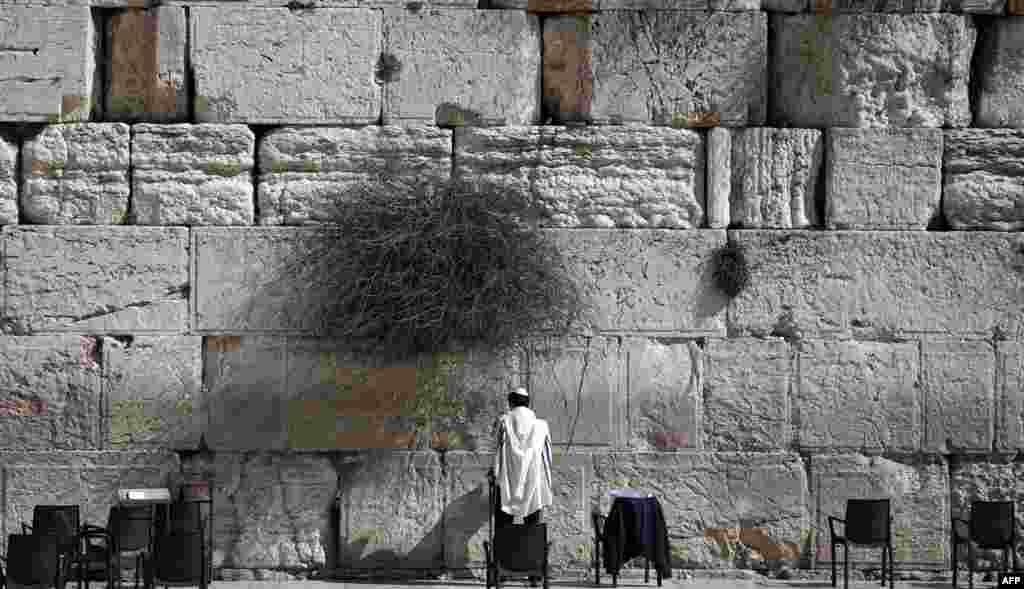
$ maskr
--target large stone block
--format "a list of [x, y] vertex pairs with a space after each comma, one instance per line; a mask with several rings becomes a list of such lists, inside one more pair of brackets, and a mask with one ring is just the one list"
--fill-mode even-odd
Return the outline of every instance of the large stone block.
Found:
[[991, 342], [929, 339], [922, 343], [922, 373], [925, 392], [925, 412], [924, 451], [939, 454], [958, 452], [991, 452], [994, 440], [996, 399], [994, 387], [995, 375], [995, 352]]
[[294, 11], [284, 8], [253, 9], [247, 6], [193, 6], [191, 10], [191, 65], [195, 73], [195, 111], [198, 122], [289, 124], [375, 124], [381, 113], [381, 90], [375, 82], [373, 69], [382, 50], [381, 17], [379, 11], [363, 8], [342, 9], [326, 8], [310, 11]]
[[[961, 12], [961, 5], [965, 2], [961, 0], [812, 0], [808, 8], [813, 12], [824, 15], [830, 15], [834, 13], [897, 13], [901, 14], [951, 12]], [[985, 0], [975, 3], [975, 0], [967, 0], [965, 3], [979, 4], [992, 1]]]
[[796, 356], [785, 341], [778, 339], [765, 340], [745, 338], [732, 339], [713, 339], [708, 342], [705, 355], [702, 420], [705, 440], [703, 449], [717, 451], [774, 451], [788, 449], [792, 441], [791, 408], [793, 404], [790, 398], [796, 379]]
[[969, 16], [948, 14], [842, 14], [834, 16], [771, 14], [775, 36], [769, 86], [774, 94], [772, 119], [782, 126], [815, 127], [963, 127], [970, 125], [971, 116], [968, 104], [968, 77], [977, 31]]
[[694, 340], [628, 337], [623, 339], [622, 352], [627, 375], [625, 380], [628, 403], [619, 402], [622, 412], [628, 411], [629, 428], [627, 441], [629, 447], [643, 451], [704, 450], [699, 424], [701, 409], [704, 362], [702, 347]]
[[765, 79], [767, 52], [767, 16], [760, 11], [732, 12], [611, 10], [594, 16], [592, 28], [594, 88], [592, 115], [596, 123], [637, 122], [679, 126], [689, 124], [690, 113], [716, 113], [722, 126], [762, 125], [765, 121], [766, 100]]
[[167, 122], [188, 120], [189, 110], [185, 72], [186, 41], [187, 35], [186, 8], [181, 6], [158, 6], [146, 9], [130, 8], [112, 16], [109, 24], [110, 56], [105, 108], [106, 120]]
[[130, 188], [128, 179], [130, 159], [130, 127], [122, 123], [87, 123], [47, 126], [37, 135], [25, 141], [22, 151], [22, 186], [21, 205], [22, 213], [28, 222], [39, 224], [109, 225], [119, 224], [128, 206]]
[[704, 140], [697, 131], [627, 125], [619, 127], [526, 127], [491, 129], [468, 129], [456, 133], [456, 172], [461, 181], [473, 184], [487, 192], [508, 192], [528, 198], [541, 206], [544, 226], [556, 227], [645, 228], [699, 228], [704, 222]]
[[644, 331], [667, 335], [690, 336], [724, 335], [724, 314], [727, 297], [712, 284], [710, 260], [715, 250], [726, 244], [725, 230], [701, 230], [689, 231], [655, 230], [640, 232], [618, 230], [582, 229], [578, 230], [549, 230], [548, 234], [566, 258], [571, 275], [593, 306], [592, 328], [609, 332]]
[[211, 480], [214, 516], [212, 556], [214, 567], [249, 568], [323, 568], [331, 543], [330, 509], [338, 491], [339, 459], [327, 455], [255, 452], [240, 453], [221, 450], [211, 443], [216, 453], [211, 461], [202, 462], [194, 458], [183, 460], [179, 479], [201, 478]]
[[529, 365], [530, 375], [527, 387], [531, 396], [531, 408], [550, 424], [552, 444], [576, 444], [620, 447], [626, 445], [626, 367], [618, 338], [571, 338], [564, 340], [540, 340], [531, 348]]
[[5, 227], [6, 313], [10, 329], [20, 332], [35, 331], [130, 333], [161, 331], [181, 332], [188, 328], [188, 310], [190, 286], [188, 230], [175, 228], [95, 227], [22, 227]]
[[1016, 163], [1024, 157], [1024, 131], [1005, 129], [965, 129], [946, 131], [944, 139], [943, 170], [945, 174], [943, 192], [943, 212], [951, 228], [1014, 231], [1024, 229], [1024, 170]]
[[794, 403], [799, 448], [810, 451], [845, 450], [876, 452], [915, 452], [921, 447], [921, 396], [917, 379], [919, 372], [918, 347], [916, 343], [863, 342], [851, 341], [811, 341], [801, 343], [799, 354], [799, 383]]
[[727, 128], [715, 127], [709, 130], [707, 137], [707, 176], [706, 197], [707, 227], [715, 229], [723, 229], [728, 227], [731, 221], [730, 212], [730, 198], [732, 190], [732, 135]]
[[[810, 459], [813, 504], [819, 506], [815, 532], [818, 564], [830, 562], [828, 516], [845, 517], [846, 501], [850, 499], [890, 499], [893, 518], [893, 555], [896, 562], [907, 561], [927, 563], [947, 567], [950, 520], [950, 479], [947, 465], [941, 457], [894, 459], [864, 456], [859, 454], [839, 454], [835, 455], [813, 455]], [[851, 566], [879, 566], [879, 549], [853, 546], [849, 555]], [[837, 532], [842, 533], [841, 524], [837, 524]]]
[[774, 334], [791, 336], [850, 333], [868, 336], [890, 336], [897, 332], [927, 332], [945, 334], [991, 336], [995, 330], [1012, 338], [1024, 334], [1024, 283], [1019, 279], [1024, 235], [970, 232], [858, 232], [834, 231], [822, 233], [742, 231], [731, 237], [744, 248], [751, 268], [751, 287], [733, 299], [729, 313], [730, 331], [767, 335]]
[[823, 173], [822, 168], [824, 145], [821, 131], [813, 129], [748, 128], [731, 130], [731, 206], [730, 221], [735, 225], [746, 228], [802, 228], [819, 224], [816, 195], [819, 175]]
[[23, 122], [47, 122], [54, 123], [90, 120], [95, 66], [94, 53], [97, 47], [97, 35], [88, 5], [31, 6], [5, 2], [0, 5], [0, 39], [4, 40], [0, 55], [5, 76], [0, 79], [0, 120]]
[[607, 515], [611, 502], [607, 492], [627, 485], [641, 491], [655, 494], [663, 508], [675, 566], [700, 567], [734, 566], [735, 552], [727, 546], [708, 541], [722, 528], [758, 529], [777, 544], [798, 546], [809, 523], [810, 504], [807, 499], [807, 476], [799, 455], [786, 453], [620, 453], [594, 456], [594, 476], [588, 481], [592, 505]]
[[337, 220], [339, 200], [359, 197], [347, 194], [359, 184], [370, 184], [382, 190], [410, 192], [426, 187], [439, 188], [450, 180], [452, 168], [452, 131], [431, 126], [371, 126], [360, 128], [285, 128], [272, 131], [262, 138], [260, 149], [260, 181], [258, 189], [260, 225], [284, 225], [313, 224]]
[[940, 214], [942, 142], [942, 131], [938, 129], [849, 129], [833, 128], [828, 132], [829, 148], [826, 197], [826, 226], [831, 229], [900, 230], [923, 230]]
[[41, 452], [0, 451], [0, 462], [5, 483], [3, 522], [5, 542], [7, 534], [20, 533], [20, 523], [32, 523], [32, 511], [35, 505], [79, 505], [81, 522], [101, 526], [106, 526], [110, 507], [117, 503], [117, 488], [138, 488], [165, 487], [170, 477], [180, 469], [178, 455], [171, 452], [146, 451], [142, 452], [80, 451]]
[[984, 127], [1024, 127], [1024, 108], [1021, 104], [1024, 96], [1021, 86], [1024, 64], [1022, 53], [1024, 46], [1024, 19], [1009, 17], [994, 20], [987, 31], [985, 44], [980, 50], [985, 57], [983, 63], [975, 74], [979, 79], [978, 109], [975, 126]]
[[20, 154], [20, 148], [18, 139], [0, 134], [0, 225], [19, 224], [18, 200], [19, 188], [19, 180], [17, 172]]
[[443, 540], [444, 534], [443, 522], [446, 512], [443, 470], [436, 453], [376, 451], [344, 456], [336, 468], [340, 478], [342, 506], [340, 568], [440, 568], [444, 558]]
[[200, 406], [202, 382], [202, 338], [198, 336], [143, 336], [117, 338], [105, 337], [100, 341], [104, 380], [104, 414], [107, 424], [103, 431], [109, 435], [109, 447], [124, 449], [161, 448], [195, 448], [206, 425], [205, 414]]
[[398, 8], [386, 10], [383, 21], [385, 45], [378, 77], [385, 87], [384, 119], [387, 124], [425, 123], [449, 126], [476, 125], [526, 125], [538, 122], [540, 117], [541, 71], [541, 35], [538, 17], [521, 11], [438, 9], [434, 8], [413, 12]]
[[1017, 341], [1003, 341], [996, 344], [996, 400], [1000, 408], [998, 412], [1000, 419], [996, 427], [996, 450], [1014, 452], [1024, 447], [1024, 343]]
[[51, 450], [97, 449], [102, 448], [100, 438], [101, 396], [99, 365], [92, 354], [95, 344], [94, 338], [71, 335], [45, 335], [41, 336], [0, 336], [0, 364], [4, 367], [0, 374], [0, 386], [3, 390], [4, 411], [0, 423], [0, 449]]
[[143, 225], [252, 225], [254, 221], [254, 207], [252, 172], [254, 164], [255, 138], [253, 132], [245, 125], [191, 124], [164, 125], [138, 124], [133, 127], [132, 147], [133, 223]]

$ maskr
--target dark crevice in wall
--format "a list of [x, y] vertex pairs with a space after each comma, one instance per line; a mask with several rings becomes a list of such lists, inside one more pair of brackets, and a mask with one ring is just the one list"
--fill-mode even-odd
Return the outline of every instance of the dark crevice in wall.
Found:
[[193, 24], [190, 7], [185, 6], [185, 50], [184, 55], [185, 77], [185, 86], [187, 105], [187, 120], [194, 123], [197, 122], [195, 105], [196, 101], [195, 78], [194, 66], [191, 60]]
[[254, 135], [254, 160], [252, 173], [253, 193], [254, 219], [254, 224], [259, 225], [260, 216], [259, 193], [259, 186], [261, 175], [264, 171], [261, 169], [259, 156], [261, 146], [264, 136], [280, 127], [276, 125], [248, 125]]
[[814, 200], [815, 212], [818, 222], [811, 228], [825, 231], [827, 227], [827, 180], [829, 176], [829, 129], [822, 129], [821, 154], [820, 172], [816, 179], [816, 184], [814, 188]]
[[133, 181], [134, 169], [132, 154], [134, 144], [135, 132], [135, 125], [129, 126], [129, 142], [128, 149], [129, 163], [127, 173], [127, 181], [129, 189], [127, 203], [122, 222], [126, 224], [135, 224], [133, 205], [134, 195], [131, 189], [134, 185]]
[[774, 56], [772, 51], [777, 33], [776, 28], [778, 24], [772, 12], [768, 12], [766, 16], [767, 25], [766, 28], [766, 64], [764, 78], [766, 90], [765, 111], [765, 126], [772, 127], [782, 127], [777, 122], [773, 115], [775, 102], [772, 89], [775, 87], [772, 83], [773, 76]]
[[977, 29], [977, 37], [968, 72], [968, 91], [971, 120], [969, 126], [975, 126], [978, 117], [980, 96], [983, 89], [983, 76], [989, 68], [990, 60], [985, 58], [992, 55], [988, 47], [994, 40], [995, 35], [994, 26], [1000, 17], [991, 15], [970, 15]]
[[124, 8], [100, 8], [92, 7], [91, 12], [96, 38], [94, 48], [95, 69], [94, 74], [94, 85], [91, 109], [91, 121], [104, 121], [106, 116], [105, 101], [110, 90], [111, 64], [112, 57], [111, 26], [113, 17], [124, 12]]

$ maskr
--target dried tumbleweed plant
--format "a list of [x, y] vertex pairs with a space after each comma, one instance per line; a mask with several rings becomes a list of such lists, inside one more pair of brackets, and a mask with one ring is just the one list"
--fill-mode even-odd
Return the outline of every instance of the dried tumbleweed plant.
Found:
[[361, 184], [337, 200], [339, 206], [321, 232], [322, 240], [312, 244], [290, 264], [283, 279], [294, 280], [313, 302], [303, 312], [311, 315], [312, 324], [321, 326], [317, 334], [351, 341], [353, 350], [395, 359], [474, 346], [502, 349], [519, 344], [538, 333], [566, 333], [586, 313], [581, 292], [566, 268], [564, 258], [546, 235], [537, 229], [537, 208], [524, 196], [481, 192], [461, 183], [432, 188], [413, 189], [384, 180], [375, 184]]

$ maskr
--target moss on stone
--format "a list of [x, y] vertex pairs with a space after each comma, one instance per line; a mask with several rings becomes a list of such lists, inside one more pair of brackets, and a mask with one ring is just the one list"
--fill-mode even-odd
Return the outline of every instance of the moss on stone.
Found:
[[111, 109], [114, 114], [125, 115], [137, 115], [145, 112], [145, 98], [141, 96], [119, 96], [111, 98]]
[[194, 109], [197, 114], [201, 114], [209, 112], [210, 108], [210, 102], [208, 98], [204, 96], [197, 96], [194, 100]]
[[384, 541], [384, 536], [383, 531], [377, 528], [362, 528], [354, 531], [350, 540], [354, 543], [371, 544], [382, 544]]
[[306, 173], [319, 173], [321, 170], [321, 165], [319, 161], [313, 160], [305, 160], [303, 166], [303, 171]]
[[575, 153], [577, 157], [588, 160], [592, 159], [592, 145], [583, 143], [575, 145]]
[[676, 129], [686, 128], [688, 124], [688, 115], [685, 113], [677, 112], [673, 114], [671, 122], [671, 126]]
[[592, 544], [588, 542], [577, 544], [575, 552], [576, 560], [584, 562], [591, 562], [593, 555], [593, 548]]
[[448, 113], [447, 122], [448, 126], [457, 127], [461, 127], [466, 125], [464, 113], [460, 110], [453, 110]]
[[145, 402], [141, 400], [120, 400], [112, 402], [111, 413], [110, 433], [112, 446], [119, 448], [127, 446], [131, 441], [134, 434], [157, 432], [161, 429], [162, 421], [159, 417], [145, 414]]
[[686, 544], [676, 543], [670, 543], [670, 555], [673, 561], [684, 562], [689, 560], [689, 548]]
[[113, 225], [120, 225], [127, 224], [127, 211], [119, 207], [114, 209], [111, 220]]
[[178, 415], [182, 417], [188, 417], [192, 415], [193, 411], [193, 404], [191, 399], [181, 399], [176, 402], [175, 410]]
[[207, 166], [206, 172], [210, 175], [214, 175], [224, 177], [233, 177], [238, 176], [241, 172], [241, 165], [237, 162], [210, 162]]

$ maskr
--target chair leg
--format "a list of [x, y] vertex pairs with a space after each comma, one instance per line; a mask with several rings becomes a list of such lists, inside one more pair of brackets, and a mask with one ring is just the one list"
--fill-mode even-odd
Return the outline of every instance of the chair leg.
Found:
[[600, 542], [599, 538], [595, 536], [595, 542], [594, 540], [595, 548], [594, 552], [595, 570], [595, 584], [599, 586], [600, 584], [600, 569], [601, 565]]
[[849, 575], [849, 544], [844, 544], [843, 552], [844, 560], [843, 567], [844, 565], [844, 589], [848, 589]]
[[974, 563], [974, 547], [973, 543], [968, 543], [968, 571], [969, 575], [968, 579], [969, 583], [969, 589], [973, 589]]
[[884, 588], [886, 578], [887, 550], [887, 546], [883, 546], [882, 550], [881, 573], [881, 584]]
[[649, 568], [650, 564], [649, 559], [648, 557], [645, 557], [645, 575], [644, 579], [645, 584], [649, 583]]
[[836, 545], [834, 542], [831, 547], [831, 573], [832, 587], [837, 587], [836, 555]]
[[895, 566], [893, 549], [890, 543], [889, 550], [889, 585], [890, 589], [894, 589], [894, 570]]
[[957, 563], [957, 542], [955, 536], [952, 539], [951, 561], [952, 559], [952, 585], [953, 589], [957, 589], [958, 564]]

